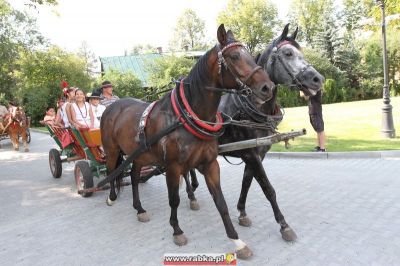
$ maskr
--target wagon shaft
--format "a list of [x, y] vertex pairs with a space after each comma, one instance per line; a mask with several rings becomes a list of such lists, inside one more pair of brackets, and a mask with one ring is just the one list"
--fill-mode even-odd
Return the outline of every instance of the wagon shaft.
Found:
[[306, 134], [306, 129], [301, 130], [288, 132], [284, 133], [280, 133], [265, 137], [242, 141], [232, 143], [224, 144], [219, 146], [219, 153], [225, 153], [227, 152], [239, 150], [251, 148], [267, 145], [271, 145], [277, 143], [281, 141], [285, 141], [291, 139], [295, 137], [301, 136]]

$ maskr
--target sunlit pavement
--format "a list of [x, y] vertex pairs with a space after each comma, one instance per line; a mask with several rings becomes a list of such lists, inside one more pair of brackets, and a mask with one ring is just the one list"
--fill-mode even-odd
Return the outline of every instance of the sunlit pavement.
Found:
[[[12, 151], [11, 143], [7, 140], [2, 142], [0, 153], [0, 265], [162, 265], [163, 253], [216, 253], [233, 251], [234, 245], [227, 239], [222, 222], [204, 182], [203, 176], [199, 176], [200, 185], [196, 194], [202, 209], [191, 212], [183, 185], [181, 189], [181, 203], [178, 211], [179, 223], [189, 240], [187, 246], [179, 247], [172, 242], [172, 229], [169, 223], [170, 209], [168, 203], [166, 183], [163, 176], [156, 176], [140, 186], [141, 200], [152, 220], [146, 224], [138, 222], [132, 204], [131, 188], [126, 186], [115, 206], [109, 207], [105, 204], [107, 192], [100, 192], [89, 198], [83, 198], [76, 193], [73, 175], [73, 163], [63, 165], [63, 176], [57, 180], [52, 178], [48, 164], [48, 150], [55, 145], [48, 135], [33, 133], [30, 153]], [[303, 158], [281, 159], [270, 158], [264, 161], [264, 165], [277, 194], [279, 204], [286, 220], [297, 233], [299, 239], [294, 243], [287, 243], [282, 240], [270, 206], [257, 183], [253, 182], [248, 198], [247, 211], [254, 224], [249, 228], [238, 226], [236, 206], [240, 191], [243, 165], [235, 166], [229, 165], [220, 157], [221, 166], [222, 186], [234, 225], [240, 237], [255, 253], [249, 261], [240, 261], [240, 265], [400, 265], [400, 158], [374, 159], [317, 159]]]

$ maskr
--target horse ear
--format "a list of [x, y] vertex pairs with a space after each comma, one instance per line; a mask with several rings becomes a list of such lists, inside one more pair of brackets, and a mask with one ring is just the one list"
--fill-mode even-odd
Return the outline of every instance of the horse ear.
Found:
[[289, 29], [289, 25], [291, 24], [287, 23], [289, 24], [285, 24], [287, 25], [285, 26], [281, 35], [281, 38], [282, 40], [286, 38], [288, 34]]
[[257, 53], [257, 54], [254, 59], [257, 64], [259, 59], [260, 59], [261, 53]]
[[231, 41], [235, 40], [235, 38], [233, 32], [230, 30], [228, 30], [227, 35], [227, 39], [229, 40], [233, 40]]
[[297, 36], [298, 32], [298, 27], [296, 27], [296, 29], [292, 35], [291, 36], [292, 39], [295, 40]]
[[225, 29], [224, 24], [221, 24], [218, 28], [217, 32], [217, 36], [218, 42], [222, 45], [220, 46], [225, 46], [227, 42], [227, 33]]

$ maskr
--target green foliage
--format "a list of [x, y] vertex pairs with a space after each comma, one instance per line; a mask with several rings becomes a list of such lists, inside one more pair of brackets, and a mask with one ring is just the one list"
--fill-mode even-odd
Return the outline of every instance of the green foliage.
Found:
[[[400, 0], [384, 0], [385, 6], [385, 16], [387, 17], [391, 15], [399, 14], [400, 12]], [[380, 5], [376, 4], [376, 0], [372, 2], [374, 3], [370, 4], [371, 9], [370, 14], [375, 20], [376, 21], [380, 23], [382, 19], [381, 9]], [[400, 18], [398, 17], [388, 22], [388, 26], [400, 28]]]
[[290, 10], [291, 21], [293, 25], [298, 25], [300, 29], [299, 32], [299, 39], [305, 41], [313, 47], [316, 35], [321, 29], [321, 25], [324, 19], [323, 19], [328, 10], [332, 10], [333, 4], [332, 0], [311, 0], [307, 1], [301, 0], [293, 0]]
[[270, 0], [229, 0], [226, 10], [222, 11], [219, 15], [217, 19], [218, 24], [224, 23], [226, 28], [232, 30], [232, 31], [237, 39], [245, 43], [251, 54], [255, 54], [256, 51], [263, 50], [267, 44], [271, 41], [277, 29], [281, 26], [277, 16], [277, 8]]
[[165, 90], [167, 88], [171, 88], [175, 85], [170, 83], [172, 80], [176, 80], [183, 76], [187, 76], [195, 63], [194, 59], [189, 59], [184, 57], [172, 56], [165, 56], [160, 58], [149, 64], [147, 70], [149, 73], [148, 77], [150, 85], [153, 89], [153, 93]]
[[8, 1], [0, 0], [0, 93], [3, 93], [7, 99], [13, 98], [13, 92], [15, 89], [16, 82], [13, 76], [14, 71], [17, 67], [16, 62], [21, 51], [28, 50], [41, 45], [43, 42], [43, 38], [37, 30], [35, 20], [26, 14], [13, 9], [8, 3]]
[[294, 89], [293, 90], [288, 88], [288, 87], [281, 85], [279, 85], [278, 89], [277, 98], [279, 103], [283, 108], [301, 106], [306, 104], [306, 102], [303, 98], [299, 96], [299, 91]]
[[115, 70], [110, 70], [105, 73], [105, 75], [98, 79], [97, 83], [97, 87], [100, 87], [101, 82], [105, 80], [110, 81], [113, 85], [113, 93], [121, 98], [127, 97], [142, 98], [147, 94], [146, 90], [142, 86], [141, 80], [135, 76], [133, 72], [127, 72], [123, 73]]
[[33, 52], [25, 51], [21, 52], [20, 58], [17, 62], [19, 70], [15, 70], [14, 74], [17, 81], [16, 87], [19, 88], [14, 93], [20, 104], [24, 105], [34, 124], [41, 120], [47, 106], [55, 106], [57, 98], [61, 97], [62, 93], [60, 86], [61, 81], [66, 80], [72, 86], [79, 87], [87, 91], [90, 87], [92, 80], [86, 73], [86, 65], [83, 59], [75, 55], [63, 51], [57, 47], [52, 47], [45, 51], [37, 51]]
[[200, 50], [205, 48], [204, 35], [205, 21], [201, 20], [193, 10], [189, 9], [185, 9], [179, 18], [176, 25], [175, 30], [174, 36], [170, 43], [171, 50], [176, 50], [178, 51], [187, 49], [192, 50]]
[[129, 54], [132, 55], [144, 54], [155, 53], [157, 50], [157, 48], [149, 44], [144, 44], [146, 45], [140, 44], [136, 45], [135, 45], [131, 50]]

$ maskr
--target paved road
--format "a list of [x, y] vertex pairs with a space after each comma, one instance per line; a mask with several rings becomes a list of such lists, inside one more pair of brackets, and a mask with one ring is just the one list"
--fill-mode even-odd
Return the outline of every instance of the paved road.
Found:
[[[196, 193], [202, 208], [196, 212], [189, 210], [183, 187], [181, 191], [181, 203], [178, 213], [180, 224], [190, 242], [185, 247], [176, 247], [172, 241], [172, 230], [169, 224], [169, 209], [164, 176], [155, 177], [140, 187], [143, 206], [150, 213], [151, 221], [145, 224], [138, 222], [132, 207], [130, 188], [125, 189], [116, 205], [109, 207], [105, 205], [106, 193], [101, 192], [86, 200], [75, 193], [72, 169], [74, 164], [65, 165], [62, 178], [58, 180], [52, 179], [48, 166], [48, 150], [54, 145], [48, 135], [32, 133], [31, 153], [11, 152], [11, 144], [5, 140], [0, 151], [0, 265], [161, 265], [164, 253], [229, 252], [235, 247], [227, 240], [222, 223], [201, 176], [200, 187]], [[253, 221], [253, 226], [249, 228], [240, 227], [237, 222], [238, 213], [235, 208], [239, 193], [243, 166], [231, 166], [221, 160], [222, 187], [235, 226], [240, 236], [252, 249], [255, 254], [250, 261], [240, 261], [240, 265], [400, 265], [400, 177], [400, 158], [377, 159], [271, 159], [265, 161], [270, 178], [276, 189], [280, 206], [288, 222], [298, 234], [298, 242], [286, 243], [281, 239], [278, 226], [274, 221], [271, 209], [257, 184], [253, 184], [249, 196], [247, 210]]]

